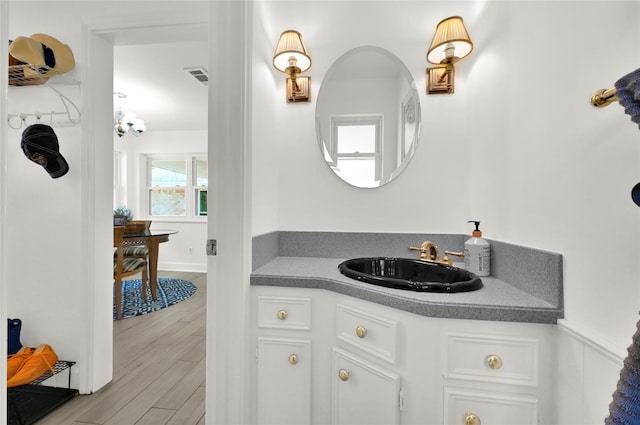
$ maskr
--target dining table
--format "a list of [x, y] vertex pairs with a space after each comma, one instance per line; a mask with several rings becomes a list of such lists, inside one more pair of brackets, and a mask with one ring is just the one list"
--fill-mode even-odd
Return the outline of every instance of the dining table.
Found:
[[154, 229], [144, 229], [146, 230], [129, 233], [125, 231], [122, 247], [131, 246], [146, 246], [149, 252], [149, 284], [153, 300], [157, 300], [157, 270], [159, 250], [160, 243], [168, 242], [170, 236], [179, 232], [176, 230]]

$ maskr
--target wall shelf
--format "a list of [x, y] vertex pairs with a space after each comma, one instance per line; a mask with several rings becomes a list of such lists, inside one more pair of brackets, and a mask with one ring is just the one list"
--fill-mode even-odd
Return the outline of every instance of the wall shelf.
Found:
[[[80, 123], [81, 115], [80, 110], [72, 100], [62, 92], [62, 86], [79, 86], [78, 82], [68, 74], [48, 74], [50, 68], [30, 65], [9, 66], [9, 105], [10, 109], [7, 118], [9, 129], [19, 130], [36, 123], [46, 124], [52, 127], [72, 127]], [[13, 104], [17, 105], [16, 110], [11, 110]]]
[[51, 68], [46, 66], [37, 66], [29, 64], [20, 64], [22, 65], [8, 66], [8, 80], [9, 86], [23, 87], [26, 86], [36, 86], [49, 84], [53, 83], [57, 85], [64, 84], [77, 84], [77, 82], [71, 77], [69, 73], [65, 74], [59, 74]]

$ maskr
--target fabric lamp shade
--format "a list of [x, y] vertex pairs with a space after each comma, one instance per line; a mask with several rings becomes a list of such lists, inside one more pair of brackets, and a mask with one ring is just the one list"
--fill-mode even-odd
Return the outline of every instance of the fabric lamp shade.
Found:
[[[462, 17], [454, 16], [443, 20], [437, 25], [435, 33], [427, 54], [427, 61], [434, 64], [447, 63], [452, 63], [462, 59], [470, 53], [473, 48], [473, 44], [464, 25]], [[454, 51], [448, 54], [447, 51], [453, 46]]]
[[287, 68], [292, 65], [291, 58], [295, 59], [295, 64], [299, 69], [298, 73], [306, 72], [311, 66], [311, 60], [306, 47], [303, 42], [301, 34], [299, 32], [292, 30], [287, 30], [282, 33], [275, 50], [273, 58], [273, 64], [276, 69], [287, 74]]

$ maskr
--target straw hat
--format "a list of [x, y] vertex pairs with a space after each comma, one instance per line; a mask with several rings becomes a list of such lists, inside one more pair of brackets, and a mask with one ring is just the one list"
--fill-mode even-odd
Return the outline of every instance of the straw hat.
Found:
[[9, 48], [9, 54], [18, 61], [31, 65], [40, 66], [51, 68], [41, 70], [40, 73], [46, 78], [69, 71], [75, 66], [75, 62], [73, 54], [69, 46], [63, 43], [51, 36], [46, 34], [33, 34], [29, 37], [20, 36], [13, 40]]
[[[17, 59], [10, 55], [8, 55], [8, 65], [11, 66], [15, 66], [20, 64], [20, 63]], [[9, 40], [9, 46], [11, 45], [12, 41], [13, 40]]]

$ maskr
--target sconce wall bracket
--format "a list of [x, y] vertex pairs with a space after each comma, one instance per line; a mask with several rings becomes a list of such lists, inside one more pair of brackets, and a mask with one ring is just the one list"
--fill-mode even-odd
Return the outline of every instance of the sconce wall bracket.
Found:
[[294, 78], [290, 77], [286, 79], [286, 99], [287, 103], [310, 102], [311, 77], [305, 77], [297, 76]]
[[455, 89], [454, 85], [455, 79], [455, 67], [450, 63], [427, 68], [426, 72], [427, 76], [427, 94], [453, 94]]

